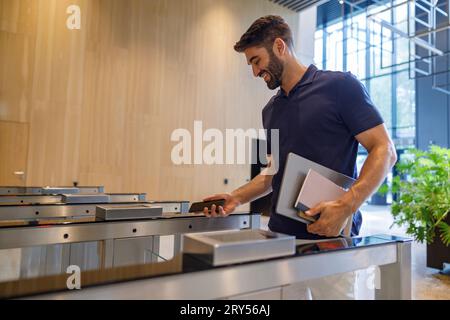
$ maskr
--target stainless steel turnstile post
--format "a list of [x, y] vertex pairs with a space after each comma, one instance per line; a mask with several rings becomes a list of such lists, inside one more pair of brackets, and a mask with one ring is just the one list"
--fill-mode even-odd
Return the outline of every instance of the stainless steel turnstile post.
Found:
[[394, 299], [399, 300], [410, 300], [411, 298], [412, 287], [411, 280], [411, 248], [412, 242], [399, 242], [397, 245], [397, 259], [395, 263], [383, 265], [379, 267], [379, 273], [380, 279], [379, 284], [379, 288], [375, 288], [375, 296], [377, 300], [390, 300]]

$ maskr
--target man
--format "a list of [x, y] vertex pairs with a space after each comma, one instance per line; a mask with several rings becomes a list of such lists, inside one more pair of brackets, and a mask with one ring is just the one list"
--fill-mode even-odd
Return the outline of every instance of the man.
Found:
[[[260, 197], [272, 191], [272, 205], [269, 227], [272, 231], [294, 235], [299, 239], [316, 239], [324, 237], [334, 237], [340, 234], [348, 217], [353, 214], [352, 235], [358, 235], [362, 220], [361, 215], [358, 209], [371, 194], [376, 191], [396, 161], [396, 152], [379, 113], [371, 101], [363, 85], [350, 73], [324, 71], [319, 70], [313, 65], [307, 67], [298, 62], [294, 53], [292, 33], [289, 27], [280, 16], [266, 16], [256, 20], [236, 44], [234, 48], [237, 52], [244, 53], [248, 63], [252, 68], [254, 76], [262, 78], [271, 90], [281, 87], [278, 92], [268, 103], [262, 111], [264, 129], [279, 129], [279, 160], [277, 173], [260, 174], [248, 183], [229, 194], [218, 194], [204, 199], [209, 200], [224, 198], [226, 201], [223, 207], [212, 207], [210, 214], [205, 207], [204, 215], [213, 217], [229, 215], [237, 206]], [[368, 151], [368, 156], [356, 181], [350, 189], [343, 197], [335, 201], [323, 202], [305, 213], [313, 217], [320, 213], [319, 219], [314, 223], [306, 225], [278, 214], [275, 209], [287, 155], [292, 152], [346, 175], [357, 178], [356, 162], [358, 142]]]

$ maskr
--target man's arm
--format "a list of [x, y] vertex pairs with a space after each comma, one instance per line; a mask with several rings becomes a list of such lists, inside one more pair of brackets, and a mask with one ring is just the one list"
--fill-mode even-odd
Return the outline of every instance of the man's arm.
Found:
[[362, 205], [366, 199], [376, 191], [394, 165], [397, 159], [395, 147], [388, 134], [385, 126], [382, 124], [358, 134], [355, 138], [363, 145], [368, 152], [368, 156], [362, 168], [358, 179], [344, 196], [340, 199], [335, 201], [323, 202], [307, 211], [306, 214], [312, 216], [322, 213], [320, 217], [315, 223], [310, 224], [307, 228], [309, 232], [326, 236], [338, 236], [345, 224], [347, 218], [351, 216]]
[[225, 199], [225, 203], [223, 207], [219, 206], [217, 209], [215, 205], [212, 205], [210, 214], [206, 207], [204, 211], [205, 216], [210, 216], [214, 217], [219, 216], [226, 216], [233, 212], [236, 208], [238, 206], [261, 197], [271, 192], [272, 190], [271, 186], [273, 175], [266, 171], [258, 175], [246, 184], [240, 187], [229, 194], [218, 194], [202, 199], [205, 201]]
[[266, 195], [272, 191], [271, 183], [272, 181], [273, 175], [269, 175], [259, 174], [253, 179], [248, 183], [240, 187], [231, 193], [235, 198], [239, 200], [240, 204], [243, 204], [254, 200]]
[[356, 136], [355, 137], [368, 152], [368, 156], [362, 167], [358, 180], [354, 184], [344, 198], [347, 202], [352, 204], [352, 212], [354, 212], [363, 204], [365, 200], [375, 192], [379, 187], [396, 162], [397, 160], [396, 150], [394, 145], [390, 138], [384, 125], [383, 124], [368, 130]]

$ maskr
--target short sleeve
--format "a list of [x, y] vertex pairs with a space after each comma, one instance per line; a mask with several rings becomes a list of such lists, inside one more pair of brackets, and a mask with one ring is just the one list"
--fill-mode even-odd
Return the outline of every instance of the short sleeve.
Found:
[[339, 80], [338, 90], [337, 94], [338, 98], [338, 111], [343, 121], [353, 136], [355, 136], [384, 122], [382, 117], [377, 109], [371, 100], [367, 91], [363, 84], [353, 75], [350, 73], [345, 73], [343, 79]]

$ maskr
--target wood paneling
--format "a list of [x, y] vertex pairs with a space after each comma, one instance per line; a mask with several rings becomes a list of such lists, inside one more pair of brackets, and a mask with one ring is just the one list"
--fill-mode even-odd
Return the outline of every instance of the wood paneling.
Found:
[[[24, 186], [27, 169], [28, 129], [28, 124], [15, 122], [4, 121], [0, 121], [0, 153], [1, 157], [0, 164], [0, 185], [9, 186]], [[17, 172], [24, 172], [24, 175], [14, 174]]]
[[[85, 185], [105, 185], [108, 192], [147, 192], [151, 199], [181, 199], [194, 200], [214, 192], [229, 191], [245, 182], [250, 176], [250, 165], [174, 165], [170, 158], [171, 150], [175, 143], [170, 141], [171, 132], [177, 128], [193, 129], [193, 120], [203, 120], [203, 128], [261, 128], [261, 110], [272, 94], [261, 79], [255, 80], [243, 56], [233, 52], [232, 45], [255, 19], [265, 14], [281, 14], [296, 31], [297, 14], [267, 1], [257, 0], [38, 0], [0, 0], [0, 120], [30, 122], [27, 185], [71, 185], [74, 180]], [[75, 3], [81, 7], [81, 30], [66, 29], [66, 7]], [[223, 185], [223, 178], [228, 178], [229, 184]]]

